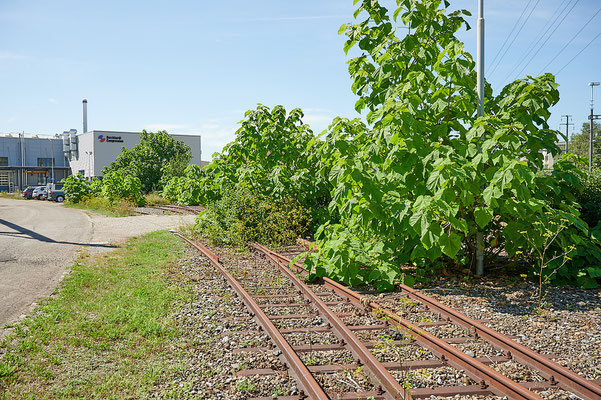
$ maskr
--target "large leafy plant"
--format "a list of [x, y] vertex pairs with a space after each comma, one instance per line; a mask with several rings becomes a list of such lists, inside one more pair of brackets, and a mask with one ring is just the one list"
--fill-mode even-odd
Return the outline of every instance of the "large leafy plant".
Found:
[[310, 162], [309, 155], [316, 145], [315, 138], [308, 125], [302, 122], [303, 114], [300, 109], [293, 109], [288, 113], [282, 105], [271, 108], [259, 104], [256, 109], [247, 111], [234, 140], [224, 147], [222, 153], [214, 155], [213, 161], [202, 170], [189, 168], [183, 176], [173, 179], [167, 184], [163, 193], [169, 198], [188, 204], [208, 204], [218, 201], [233, 188], [243, 188], [254, 194], [278, 200], [291, 198], [296, 200], [301, 206], [312, 211], [314, 220], [324, 220], [327, 216], [326, 207], [330, 199], [328, 182], [323, 180], [315, 181], [316, 167]]
[[138, 178], [141, 183], [141, 189], [146, 193], [156, 190], [162, 190], [165, 183], [174, 176], [180, 176], [191, 159], [191, 151], [189, 146], [183, 142], [175, 139], [165, 131], [159, 131], [155, 133], [143, 130], [140, 136], [140, 142], [129, 149], [123, 147], [122, 151], [112, 163], [102, 171], [104, 176], [116, 171], [124, 171], [129, 175]]
[[[345, 52], [357, 45], [362, 53], [349, 61], [349, 70], [358, 99], [355, 109], [366, 113], [367, 126], [359, 121], [335, 120], [320, 153], [321, 164], [327, 171], [333, 190], [330, 212], [340, 215], [340, 222], [324, 224], [318, 231], [318, 252], [311, 255], [306, 262], [312, 274], [332, 276], [350, 285], [371, 283], [383, 290], [392, 288], [396, 280], [408, 282], [441, 263], [474, 264], [477, 232], [484, 232], [484, 249], [488, 260], [504, 250], [511, 256], [532, 252], [522, 233], [546, 212], [552, 210], [568, 221], [569, 228], [562, 232], [562, 238], [587, 238], [595, 251], [587, 251], [598, 263], [598, 242], [588, 236], [587, 226], [579, 218], [570, 187], [579, 183], [571, 162], [562, 159], [553, 175], [536, 174], [542, 167], [542, 149], [557, 155], [556, 134], [548, 126], [549, 108], [559, 100], [557, 86], [551, 74], [514, 81], [494, 97], [488, 85], [486, 91], [485, 117], [476, 117], [476, 78], [473, 59], [454, 34], [467, 24], [463, 18], [468, 12], [464, 10], [447, 13], [441, 0], [398, 0], [393, 16], [375, 0], [366, 0], [360, 3], [354, 16], [367, 15], [363, 21], [340, 28], [348, 36]], [[411, 32], [398, 36], [393, 24], [398, 18]], [[404, 264], [412, 267], [410, 277], [401, 268]], [[567, 264], [558, 273], [558, 277], [571, 267]]]

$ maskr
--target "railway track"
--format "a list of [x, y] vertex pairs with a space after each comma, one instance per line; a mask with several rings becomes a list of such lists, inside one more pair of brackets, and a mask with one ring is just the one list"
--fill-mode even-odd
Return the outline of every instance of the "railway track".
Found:
[[[190, 206], [170, 204], [171, 205], [152, 205], [147, 208], [152, 208], [164, 211], [180, 214], [185, 214], [196, 215], [202, 210], [202, 206]], [[144, 214], [144, 211], [136, 211], [139, 213]]]
[[[317, 284], [306, 285], [301, 278], [305, 272], [299, 264], [291, 264], [289, 259], [258, 244], [252, 246], [255, 251], [267, 258], [276, 270], [263, 271], [249, 270], [224, 266], [215, 254], [201, 244], [180, 236], [204, 255], [223, 276], [243, 301], [251, 316], [271, 339], [287, 369], [287, 373], [293, 376], [302, 391], [298, 395], [279, 397], [285, 399], [402, 399], [462, 396], [486, 397], [497, 396], [512, 399], [542, 399], [536, 392], [553, 388], [583, 399], [601, 399], [601, 382], [587, 380], [551, 360], [486, 327], [482, 322], [471, 319], [406, 286], [401, 286], [403, 298], [412, 303], [413, 312], [439, 316], [437, 320], [424, 319], [421, 323], [411, 322], [371, 299], [326, 278]], [[437, 385], [433, 387], [409, 387], [406, 376], [409, 371], [434, 371], [441, 369], [455, 368], [457, 376], [465, 375], [465, 384]], [[520, 382], [513, 380], [494, 369], [492, 365], [510, 361], [518, 362], [535, 371], [543, 380]], [[470, 341], [486, 341], [500, 351], [498, 356], [475, 358], [461, 351], [453, 345]], [[327, 376], [349, 371], [363, 380], [342, 391], [329, 386]], [[452, 338], [439, 338], [426, 329], [454, 324], [464, 330], [466, 335]], [[273, 375], [283, 373], [273, 368], [239, 370], [238, 375]], [[333, 358], [341, 362], [314, 362], [323, 354], [339, 354]], [[273, 348], [250, 347], [236, 351], [254, 352], [274, 351]], [[404, 352], [411, 352], [414, 356], [400, 355]]]

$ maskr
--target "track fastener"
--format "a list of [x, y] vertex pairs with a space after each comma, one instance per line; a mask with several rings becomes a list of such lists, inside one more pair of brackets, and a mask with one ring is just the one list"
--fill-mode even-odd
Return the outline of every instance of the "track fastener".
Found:
[[480, 388], [483, 389], [484, 389], [488, 388], [488, 384], [486, 384], [485, 380], [481, 380], [480, 383]]
[[384, 391], [381, 385], [378, 385], [376, 389], [376, 394], [379, 395], [385, 394], [384, 393]]

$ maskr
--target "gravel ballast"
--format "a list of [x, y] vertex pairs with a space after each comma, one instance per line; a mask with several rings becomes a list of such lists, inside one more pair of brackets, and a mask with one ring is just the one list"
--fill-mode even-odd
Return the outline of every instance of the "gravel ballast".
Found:
[[[276, 350], [242, 351], [246, 348], [271, 347], [269, 337], [260, 331], [236, 295], [208, 262], [195, 251], [189, 250], [187, 259], [182, 260], [181, 269], [194, 283], [197, 300], [178, 314], [178, 321], [189, 330], [194, 338], [192, 349], [182, 364], [181, 373], [174, 382], [169, 382], [157, 390], [155, 398], [160, 398], [176, 390], [180, 398], [237, 399], [294, 395], [299, 393], [295, 381], [288, 374]], [[444, 304], [450, 306], [521, 343], [571, 369], [588, 379], [601, 379], [601, 291], [572, 288], [550, 288], [545, 298], [545, 307], [538, 309], [533, 295], [537, 286], [527, 281], [505, 282], [503, 278], [471, 281], [450, 278], [424, 285], [418, 289]], [[255, 291], [264, 295], [290, 293], [290, 283], [273, 273], [273, 269], [260, 255], [211, 247], [227, 269], [244, 283], [249, 292]], [[435, 358], [430, 352], [412, 343], [403, 347], [390, 343], [407, 338], [393, 328], [385, 332], [357, 332], [364, 342], [381, 343], [372, 350], [380, 361], [408, 362]], [[392, 372], [399, 380], [415, 388], [429, 388], [452, 385], [472, 385], [476, 383], [463, 372], [449, 367]], [[438, 315], [429, 311], [414, 312], [421, 307], [418, 302], [409, 302], [398, 292], [368, 295], [415, 323], [426, 324], [439, 321]], [[355, 391], [373, 390], [373, 386], [359, 368], [332, 374], [319, 374], [318, 379], [328, 391]], [[539, 381], [543, 378], [533, 370], [514, 361], [490, 363], [491, 367], [518, 381]], [[351, 364], [354, 358], [347, 351], [301, 352], [300, 357], [312, 366], [343, 362]], [[479, 338], [452, 344], [470, 356], [479, 357], [503, 356], [502, 352]], [[325, 331], [286, 335], [292, 345], [337, 343], [337, 337]], [[351, 312], [343, 319], [346, 324], [358, 325], [382, 323], [370, 315], [358, 312], [349, 303], [334, 307], [337, 312]], [[318, 317], [311, 319], [285, 319], [273, 321], [277, 327], [319, 327], [324, 323]], [[429, 326], [425, 329], [442, 337], [453, 338], [465, 336], [463, 328], [452, 325], [441, 326]], [[267, 307], [266, 314], [310, 314], [313, 310], [305, 305], [290, 307]], [[545, 399], [577, 399], [571, 394], [557, 389], [550, 389], [537, 393]], [[270, 375], [239, 376], [236, 371], [267, 367], [277, 372]], [[496, 396], [456, 396], [457, 399], [503, 399]], [[277, 304], [285, 301], [280, 298], [263, 298], [258, 301], [263, 304]], [[328, 290], [318, 285], [311, 285], [314, 291], [322, 293]], [[287, 254], [298, 252], [298, 248], [291, 248]], [[324, 297], [325, 302], [336, 297]]]

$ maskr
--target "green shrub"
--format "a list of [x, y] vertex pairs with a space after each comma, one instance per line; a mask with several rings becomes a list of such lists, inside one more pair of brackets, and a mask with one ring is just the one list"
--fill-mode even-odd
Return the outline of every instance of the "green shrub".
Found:
[[123, 170], [115, 170], [105, 174], [102, 181], [102, 196], [112, 201], [123, 199], [127, 200], [139, 206], [145, 205], [145, 199], [142, 193], [142, 188], [140, 178], [130, 175]]
[[202, 203], [206, 203], [206, 197], [202, 196], [202, 188], [207, 181], [205, 172], [199, 165], [189, 165], [185, 170], [183, 176], [177, 176], [172, 178], [166, 183], [162, 192], [162, 195], [173, 202], [186, 205], [200, 205], [202, 197]]
[[77, 175], [73, 175], [69, 176], [63, 180], [64, 185], [63, 189], [67, 200], [73, 203], [78, 203], [84, 199], [98, 193], [100, 189], [99, 185], [98, 180], [92, 183], [83, 177], [83, 175], [78, 173]]
[[144, 197], [146, 205], [161, 205], [170, 204], [171, 202], [167, 199], [160, 195], [159, 193], [155, 192], [151, 192], [151, 193], [144, 195]]
[[[378, 290], [391, 290], [396, 282], [405, 278], [402, 266], [417, 267], [417, 276], [431, 274], [440, 263], [474, 267], [479, 245], [477, 237], [485, 238], [481, 244], [486, 260], [491, 261], [503, 250], [514, 259], [529, 259], [534, 250], [524, 234], [548, 212], [568, 221], [553, 244], [562, 247], [554, 254], [564, 254], [575, 244], [579, 256], [562, 266], [552, 278], [568, 276], [574, 284], [581, 277], [592, 285], [599, 266], [599, 242], [590, 235], [586, 225], [578, 217], [577, 202], [570, 188], [580, 186], [573, 162], [564, 158], [557, 162], [557, 169], [548, 175], [536, 175], [543, 165], [542, 149], [557, 156], [557, 132], [549, 128], [550, 108], [559, 101], [558, 85], [550, 73], [511, 82], [495, 95], [487, 85], [483, 117], [477, 114], [478, 95], [474, 60], [454, 34], [467, 23], [462, 16], [470, 14], [465, 10], [449, 11], [449, 2], [417, 0], [396, 1], [398, 8], [390, 13], [375, 0], [356, 1], [358, 23], [345, 25], [339, 30], [347, 35], [345, 51], [357, 46], [360, 54], [349, 61], [349, 70], [357, 100], [355, 108], [365, 114], [366, 123], [337, 118], [331, 126], [322, 151], [324, 164], [331, 166], [329, 177], [333, 189], [330, 210], [339, 212], [339, 223], [324, 224], [317, 232], [317, 252], [308, 255], [305, 264], [313, 275], [327, 275], [349, 285], [373, 284]], [[410, 33], [399, 35], [395, 28], [399, 21], [412, 28]], [[591, 261], [592, 270], [579, 265], [585, 258]]]
[[258, 195], [254, 195], [247, 189], [237, 189], [226, 191], [220, 199], [210, 204], [207, 210], [198, 215], [195, 227], [202, 235], [216, 244], [243, 246], [248, 242], [253, 241], [276, 245], [293, 243], [300, 236], [305, 236], [311, 227], [311, 214], [296, 202], [296, 200], [289, 198], [274, 200]]
[[248, 110], [237, 131], [235, 140], [227, 144], [221, 153], [214, 155], [213, 161], [203, 169], [196, 166], [188, 167], [184, 175], [170, 180], [164, 187], [163, 195], [173, 201], [187, 205], [207, 204], [220, 199], [230, 187], [241, 187], [250, 188], [251, 192], [277, 200], [291, 197], [311, 213], [315, 226], [330, 219], [327, 206], [331, 198], [328, 176], [330, 167], [321, 162], [319, 151], [321, 141], [316, 138], [308, 125], [303, 122], [303, 111], [297, 108], [288, 112], [281, 104], [271, 108], [259, 104], [255, 110]]
[[583, 175], [581, 179], [582, 187], [582, 191], [576, 194], [576, 198], [581, 206], [581, 217], [588, 225], [591, 228], [597, 227], [601, 219], [601, 169], [595, 169], [590, 172], [583, 169]]
[[130, 149], [122, 148], [122, 153], [108, 166], [104, 168], [102, 172], [105, 177], [111, 172], [124, 171], [129, 175], [138, 178], [141, 184], [141, 189], [146, 193], [157, 190], [162, 190], [164, 184], [173, 176], [180, 175], [191, 158], [191, 151], [189, 146], [183, 142], [175, 139], [165, 131], [161, 131], [154, 133], [143, 130], [140, 136], [140, 142]]

